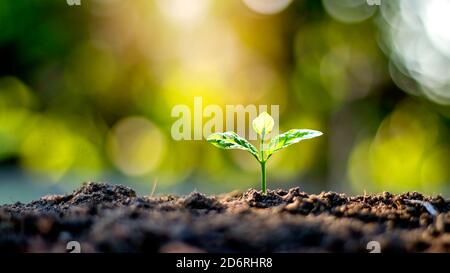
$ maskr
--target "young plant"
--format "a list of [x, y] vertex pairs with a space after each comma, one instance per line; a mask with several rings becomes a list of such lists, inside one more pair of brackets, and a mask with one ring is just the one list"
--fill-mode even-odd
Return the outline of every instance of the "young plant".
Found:
[[248, 151], [257, 159], [261, 167], [261, 189], [264, 194], [266, 193], [266, 162], [274, 153], [291, 145], [299, 142], [303, 140], [321, 136], [323, 132], [306, 129], [292, 129], [286, 132], [276, 136], [270, 139], [267, 144], [265, 138], [272, 130], [274, 126], [274, 120], [267, 112], [263, 112], [255, 119], [254, 119], [252, 124], [254, 130], [260, 138], [259, 151], [249, 142], [234, 132], [221, 132], [210, 135], [207, 139], [208, 142], [221, 149], [239, 149]]

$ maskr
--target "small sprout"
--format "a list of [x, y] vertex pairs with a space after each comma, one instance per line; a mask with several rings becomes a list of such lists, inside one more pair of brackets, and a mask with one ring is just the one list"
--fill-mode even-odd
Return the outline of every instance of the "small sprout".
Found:
[[263, 112], [255, 119], [254, 119], [252, 124], [254, 130], [258, 135], [260, 139], [260, 147], [259, 151], [249, 142], [234, 132], [214, 133], [207, 138], [207, 141], [217, 147], [223, 149], [238, 149], [245, 150], [252, 154], [258, 161], [261, 167], [261, 191], [265, 194], [267, 189], [266, 184], [266, 162], [274, 153], [291, 145], [299, 142], [303, 140], [321, 136], [323, 132], [306, 129], [293, 129], [274, 137], [270, 140], [268, 144], [265, 143], [265, 137], [273, 130], [274, 124], [274, 120], [267, 112]]
[[258, 134], [258, 135], [263, 136], [270, 133], [272, 130], [274, 126], [274, 121], [272, 117], [266, 112], [262, 112], [258, 117], [254, 119], [252, 123], [254, 131]]

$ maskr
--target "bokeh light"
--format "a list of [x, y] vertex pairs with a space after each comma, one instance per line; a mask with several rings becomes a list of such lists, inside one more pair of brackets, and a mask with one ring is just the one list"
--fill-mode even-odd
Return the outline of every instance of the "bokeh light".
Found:
[[197, 21], [206, 14], [209, 4], [210, 0], [157, 0], [156, 4], [162, 14], [167, 18], [177, 23], [185, 25], [186, 24], [193, 23]]
[[107, 142], [109, 152], [112, 160], [118, 169], [128, 176], [141, 176], [147, 174], [156, 168], [165, 150], [164, 138], [159, 130], [156, 126], [146, 119], [141, 117], [128, 117], [121, 120], [113, 127]]
[[288, 5], [293, 1], [291, 0], [242, 0], [251, 10], [257, 13], [264, 14], [275, 14], [280, 12], [286, 8], [288, 7]]
[[406, 191], [410, 189], [432, 192], [440, 192], [450, 178], [450, 173], [447, 167], [449, 163], [448, 149], [442, 136], [442, 130], [434, 113], [429, 111], [420, 103], [409, 101], [400, 103], [392, 114], [384, 119], [373, 139], [363, 139], [356, 146], [350, 158], [349, 175], [355, 186], [361, 190], [383, 189], [398, 192]]
[[[157, 193], [185, 193], [194, 190], [214, 193], [259, 186], [259, 167], [248, 154], [241, 151], [223, 152], [202, 141], [176, 141], [171, 137], [172, 107], [182, 104], [194, 111], [194, 98], [201, 96], [204, 107], [213, 104], [224, 110], [227, 105], [279, 105], [281, 131], [293, 128], [308, 128], [324, 131], [322, 138], [298, 144], [275, 155], [268, 165], [269, 188], [297, 186], [309, 191], [333, 190], [359, 194], [363, 191], [419, 191], [450, 194], [449, 158], [450, 116], [450, 63], [449, 0], [403, 0], [381, 1], [381, 6], [371, 5], [365, 0], [324, 0], [320, 1], [256, 0], [215, 1], [209, 0], [102, 0], [82, 1], [82, 6], [72, 7], [63, 1], [32, 1], [18, 0], [0, 2], [0, 202], [10, 202], [10, 195], [27, 188], [45, 191], [68, 190], [87, 180], [106, 180], [113, 183], [129, 184], [148, 193], [157, 180]], [[39, 195], [27, 192], [26, 198]]]
[[326, 11], [334, 18], [342, 22], [349, 23], [354, 23], [363, 21], [369, 18], [374, 14], [377, 9], [376, 5], [369, 5], [367, 0], [341, 0], [337, 1], [333, 0], [322, 0], [323, 5]]
[[49, 181], [58, 182], [69, 170], [82, 173], [85, 171], [90, 172], [102, 169], [103, 166], [96, 147], [81, 135], [71, 129], [60, 119], [51, 115], [34, 116], [26, 128], [28, 132], [24, 140], [20, 149], [21, 157], [21, 161], [24, 167], [31, 171], [41, 175], [48, 175]]
[[437, 103], [446, 105], [450, 104], [450, 74], [449, 33], [446, 29], [450, 20], [447, 15], [450, 11], [450, 6], [447, 0], [416, 1], [401, 0], [397, 1], [390, 1], [381, 6], [381, 19], [378, 23], [383, 26], [384, 34], [382, 35], [383, 41], [386, 45], [386, 50], [392, 61], [396, 69], [391, 76], [401, 82], [400, 78], [405, 76], [410, 78], [416, 82], [416, 85], [398, 85], [405, 91], [414, 94], [420, 94]]

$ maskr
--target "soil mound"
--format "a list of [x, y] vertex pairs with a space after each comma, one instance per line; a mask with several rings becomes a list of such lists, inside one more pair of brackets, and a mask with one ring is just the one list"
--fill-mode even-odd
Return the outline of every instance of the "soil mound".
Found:
[[381, 194], [349, 197], [343, 194], [328, 192], [317, 194], [307, 194], [298, 188], [270, 190], [264, 195], [259, 191], [251, 189], [243, 193], [233, 193], [216, 196], [206, 196], [197, 192], [181, 197], [169, 195], [153, 197], [139, 196], [131, 189], [124, 186], [101, 183], [87, 183], [70, 194], [45, 196], [28, 204], [18, 203], [0, 206], [0, 252], [66, 252], [67, 241], [79, 241], [82, 252], [368, 252], [367, 245], [372, 241], [379, 243], [382, 252], [450, 252], [450, 201], [440, 196], [432, 197], [413, 192], [396, 195], [385, 192]]

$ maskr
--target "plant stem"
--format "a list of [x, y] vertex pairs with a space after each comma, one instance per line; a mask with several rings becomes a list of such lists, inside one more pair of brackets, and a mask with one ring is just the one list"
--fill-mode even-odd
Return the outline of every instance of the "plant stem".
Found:
[[261, 159], [260, 163], [261, 167], [261, 189], [263, 194], [266, 194], [266, 161], [264, 157], [264, 151], [265, 147], [264, 146], [265, 130], [263, 130], [261, 138], [260, 147]]
[[260, 162], [261, 168], [261, 174], [262, 172], [261, 180], [262, 178], [261, 183], [261, 189], [263, 194], [266, 194], [266, 162], [264, 161], [262, 162]]

